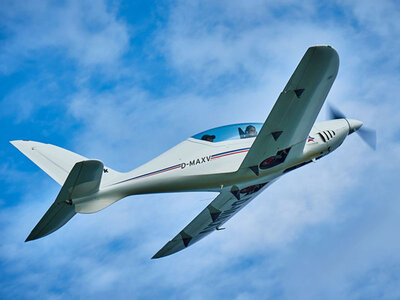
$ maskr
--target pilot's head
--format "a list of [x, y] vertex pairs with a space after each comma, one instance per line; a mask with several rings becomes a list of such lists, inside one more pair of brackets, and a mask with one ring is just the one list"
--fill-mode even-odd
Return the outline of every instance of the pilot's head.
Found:
[[256, 128], [252, 125], [248, 125], [246, 128], [245, 132], [248, 138], [249, 137], [253, 137], [257, 135], [257, 133]]
[[202, 135], [204, 136], [200, 139], [210, 142], [213, 142], [215, 138], [215, 135], [211, 135], [205, 134], [207, 135]]
[[215, 137], [215, 135], [209, 135], [207, 139], [207, 141], [212, 142], [214, 141]]

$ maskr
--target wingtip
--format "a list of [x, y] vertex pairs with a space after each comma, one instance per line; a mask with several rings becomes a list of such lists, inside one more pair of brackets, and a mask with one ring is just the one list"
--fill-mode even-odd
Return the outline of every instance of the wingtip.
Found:
[[157, 259], [172, 255], [173, 254], [182, 250], [183, 249], [180, 249], [176, 251], [171, 251], [170, 249], [168, 250], [164, 249], [165, 247], [165, 246], [157, 252], [151, 259]]
[[41, 237], [36, 234], [38, 233], [34, 233], [34, 230], [31, 231], [31, 232], [25, 240], [25, 242], [27, 242], [38, 239], [39, 238]]
[[152, 256], [151, 259], [157, 259], [165, 256], [166, 255], [161, 255], [160, 252], [161, 251], [157, 252], [154, 256], [153, 254], [153, 258]]

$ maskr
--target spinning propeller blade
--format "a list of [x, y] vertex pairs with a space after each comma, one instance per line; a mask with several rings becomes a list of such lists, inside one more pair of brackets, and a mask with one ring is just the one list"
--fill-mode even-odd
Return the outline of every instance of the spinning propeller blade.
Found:
[[[370, 147], [374, 150], [376, 150], [376, 130], [367, 128], [366, 127], [362, 127], [356, 131], [363, 141]], [[329, 106], [329, 111], [328, 111], [330, 120], [331, 119], [347, 119], [345, 115], [342, 112], [330, 105]]]
[[369, 146], [374, 150], [376, 150], [376, 130], [367, 128], [363, 127], [365, 128], [360, 128], [357, 132], [359, 135], [367, 144]]
[[346, 119], [345, 115], [335, 108], [333, 106], [329, 105], [329, 109], [328, 114], [329, 119]]

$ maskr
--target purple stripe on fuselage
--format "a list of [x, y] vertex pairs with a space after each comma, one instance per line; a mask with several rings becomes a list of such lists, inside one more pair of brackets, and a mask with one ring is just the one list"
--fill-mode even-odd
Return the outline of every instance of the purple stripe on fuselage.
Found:
[[[112, 184], [113, 185], [126, 182], [133, 180], [150, 176], [158, 174], [176, 169], [182, 166], [180, 165], [182, 164], [177, 164], [177, 165], [151, 172], [141, 175], [131, 178]], [[229, 155], [234, 154], [236, 154], [248, 151], [251, 148], [240, 148], [242, 149], [238, 149], [224, 152], [212, 155], [211, 154], [211, 159], [215, 159]]]
[[178, 164], [170, 167], [155, 171], [141, 175], [128, 179], [115, 183], [113, 185], [129, 181], [154, 175], [179, 168], [181, 165], [182, 164]]
[[250, 148], [249, 146], [248, 148], [244, 148], [228, 151], [212, 155], [211, 158], [228, 154], [236, 154], [233, 152], [241, 152], [247, 150], [251, 149]]

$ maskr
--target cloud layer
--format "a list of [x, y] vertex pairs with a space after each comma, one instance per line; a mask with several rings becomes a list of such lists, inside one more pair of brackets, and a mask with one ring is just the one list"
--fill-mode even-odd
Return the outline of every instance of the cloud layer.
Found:
[[[192, 219], [216, 196], [212, 193], [152, 195], [130, 197], [94, 215], [78, 215], [59, 231], [41, 240], [23, 244], [24, 239], [55, 198], [59, 187], [4, 142], [0, 152], [3, 156], [0, 205], [1, 242], [0, 247], [0, 294], [2, 298], [77, 298], [266, 299], [319, 299], [400, 298], [400, 245], [396, 232], [400, 210], [397, 193], [400, 140], [400, 106], [395, 96], [399, 93], [399, 61], [400, 43], [392, 37], [400, 35], [400, 14], [395, 1], [382, 1], [378, 3], [332, 1], [323, 5], [316, 1], [301, 3], [294, 1], [197, 1], [156, 4], [143, 8], [123, 3], [98, 1], [88, 4], [72, 1], [56, 4], [48, 2], [6, 3], [0, 6], [1, 29], [0, 70], [5, 84], [0, 89], [4, 141], [19, 138], [27, 138], [59, 145], [89, 157], [98, 157], [117, 170], [128, 171], [168, 149], [189, 136], [208, 128], [232, 123], [264, 120], [307, 47], [317, 44], [330, 44], [338, 50], [341, 61], [339, 75], [328, 97], [329, 102], [378, 131], [378, 151], [372, 152], [354, 134], [332, 155], [283, 177], [226, 224], [227, 230], [214, 233], [194, 246], [168, 258], [157, 260], [148, 259]], [[151, 20], [139, 27], [137, 19]], [[325, 119], [324, 108], [318, 118]]]

